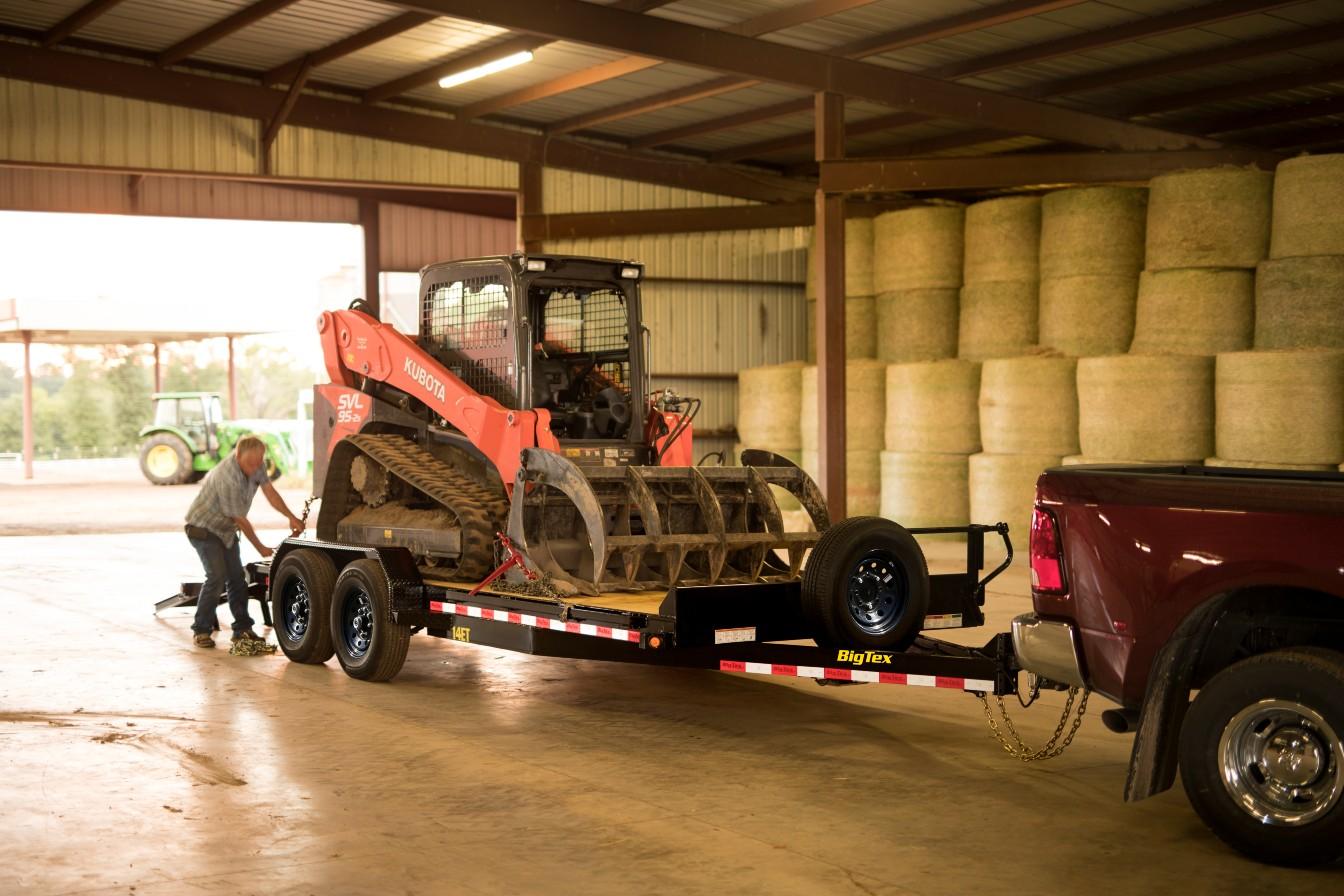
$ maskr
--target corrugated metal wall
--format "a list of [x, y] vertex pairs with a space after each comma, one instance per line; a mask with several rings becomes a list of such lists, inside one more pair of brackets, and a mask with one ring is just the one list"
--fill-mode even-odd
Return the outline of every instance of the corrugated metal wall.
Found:
[[589, 174], [546, 168], [543, 173], [543, 210], [549, 214], [646, 209], [709, 207], [755, 204], [748, 200]]
[[652, 235], [573, 240], [552, 240], [545, 243], [547, 251], [610, 257], [643, 262], [648, 278], [784, 282], [803, 284], [806, 273], [806, 253], [810, 227]]
[[242, 182], [196, 178], [164, 177], [137, 178], [125, 175], [45, 169], [0, 168], [0, 209], [31, 211], [222, 218], [255, 220], [359, 223], [356, 200], [329, 194]]
[[509, 254], [516, 250], [518, 229], [513, 221], [386, 203], [380, 205], [380, 250], [381, 266], [384, 271], [417, 271], [422, 267], [433, 262], [487, 255]]
[[389, 183], [514, 189], [518, 188], [518, 165], [513, 162], [300, 127], [284, 127], [279, 133], [272, 150], [273, 170], [276, 175]]

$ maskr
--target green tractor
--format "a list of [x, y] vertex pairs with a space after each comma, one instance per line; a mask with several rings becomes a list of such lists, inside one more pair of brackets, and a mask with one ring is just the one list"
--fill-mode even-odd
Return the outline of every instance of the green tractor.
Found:
[[168, 392], [154, 394], [155, 409], [154, 422], [140, 430], [139, 460], [142, 474], [155, 485], [174, 485], [197, 481], [229, 454], [237, 440], [247, 433], [258, 435], [267, 446], [266, 469], [272, 481], [298, 468], [295, 434], [297, 423], [283, 420], [224, 420], [220, 394], [211, 392]]

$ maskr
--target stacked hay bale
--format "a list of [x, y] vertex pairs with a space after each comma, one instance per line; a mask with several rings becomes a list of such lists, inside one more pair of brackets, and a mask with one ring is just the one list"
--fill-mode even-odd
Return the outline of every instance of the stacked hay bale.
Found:
[[978, 406], [982, 452], [969, 459], [970, 521], [983, 524], [1007, 522], [1020, 543], [1029, 530], [1036, 479], [1045, 468], [1059, 464], [1063, 456], [1078, 453], [1078, 397], [1076, 389], [1076, 359], [1041, 354], [984, 361]]
[[[875, 358], [876, 342], [873, 253], [874, 239], [874, 223], [872, 218], [853, 218], [845, 221], [845, 336], [846, 356], [852, 358]], [[818, 259], [815, 251], [816, 239], [814, 232], [808, 255], [806, 286], [808, 338], [808, 360], [814, 362], [816, 358], [818, 275]]]
[[1074, 356], [1106, 355], [1127, 351], [1133, 336], [1138, 276], [1143, 267], [1147, 189], [1104, 186], [1061, 190], [1047, 194], [1042, 201], [1040, 253], [1040, 278], [1039, 338], [1041, 345]]
[[1198, 463], [1212, 452], [1214, 427], [1213, 358], [1196, 355], [1137, 355], [1131, 354], [1079, 359], [1077, 374], [1080, 463], [1129, 461], [1168, 463]]
[[[877, 515], [880, 505], [880, 462], [885, 424], [886, 365], [875, 360], [851, 360], [846, 363], [846, 476], [847, 480], [846, 499], [848, 516]], [[818, 376], [816, 366], [803, 368], [802, 378], [800, 418], [801, 422], [802, 466], [814, 479], [819, 476]]]
[[1234, 466], [1266, 465], [1279, 468], [1329, 469], [1344, 462], [1344, 351], [1327, 349], [1296, 349], [1226, 353], [1216, 356], [1216, 463]]
[[958, 333], [958, 292], [962, 282], [964, 208], [950, 204], [914, 207], [883, 213], [874, 220], [873, 281], [876, 292], [876, 356], [881, 360], [898, 363], [944, 359], [956, 356]]
[[[886, 403], [885, 450], [880, 454], [881, 490], [880, 515], [909, 527], [963, 526], [969, 523], [968, 456], [980, 450], [979, 418], [977, 404], [980, 385], [980, 364], [962, 359], [893, 364], [886, 368]], [[920, 540], [943, 538], [950, 536], [920, 536]]]
[[1170, 173], [1150, 182], [1146, 248], [1146, 268], [1140, 281], [1134, 338], [1131, 353], [1211, 355], [1250, 348], [1254, 321], [1254, 269], [1265, 256], [1269, 243], [1273, 174], [1255, 168], [1225, 167]]
[[1039, 256], [1041, 224], [1041, 200], [1037, 197], [1016, 196], [993, 199], [971, 205], [966, 211], [964, 245], [963, 286], [960, 293], [958, 357], [975, 361], [1023, 354], [1036, 344], [1038, 330]]
[[[740, 371], [738, 381], [738, 412], [737, 427], [740, 443], [734, 446], [734, 456], [727, 462], [733, 465], [739, 464], [742, 448], [769, 450], [802, 466], [802, 382], [804, 365], [801, 361], [751, 368]], [[772, 490], [782, 510], [797, 510], [800, 506], [795, 498], [784, 490], [776, 488]]]
[[1254, 347], [1266, 349], [1303, 348], [1344, 348], [1344, 217], [1338, 212], [1344, 201], [1344, 153], [1292, 158], [1277, 166], [1274, 183], [1270, 258], [1258, 266]]

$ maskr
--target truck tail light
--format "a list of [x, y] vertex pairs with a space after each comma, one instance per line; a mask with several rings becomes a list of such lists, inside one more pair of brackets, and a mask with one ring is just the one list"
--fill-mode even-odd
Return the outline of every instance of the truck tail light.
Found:
[[1066, 593], [1062, 563], [1062, 547], [1056, 520], [1050, 512], [1039, 507], [1034, 509], [1031, 527], [1029, 551], [1033, 591], [1055, 594]]

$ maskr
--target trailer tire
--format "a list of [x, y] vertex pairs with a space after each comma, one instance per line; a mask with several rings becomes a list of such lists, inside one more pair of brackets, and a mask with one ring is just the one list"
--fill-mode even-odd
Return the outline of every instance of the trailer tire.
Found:
[[929, 602], [929, 581], [926, 560], [916, 540], [904, 527], [880, 517], [854, 517], [834, 525], [825, 532], [809, 556], [801, 584], [802, 612], [814, 631], [819, 646], [854, 647], [898, 652], [908, 648], [921, 631]]
[[306, 664], [323, 664], [334, 654], [329, 622], [329, 607], [337, 575], [335, 564], [327, 554], [318, 550], [302, 548], [284, 555], [271, 577], [270, 594], [273, 625], [280, 648], [291, 661]]
[[187, 483], [193, 474], [191, 449], [180, 437], [167, 432], [158, 432], [143, 440], [139, 450], [139, 463], [143, 476], [155, 485], [177, 485]]
[[345, 672], [353, 678], [368, 681], [386, 681], [395, 677], [404, 664], [408, 649], [410, 634], [409, 626], [392, 622], [390, 588], [385, 572], [376, 560], [362, 559], [349, 563], [336, 580], [330, 611], [330, 630], [336, 656]]
[[1327, 648], [1299, 647], [1257, 655], [1221, 670], [1199, 691], [1180, 729], [1179, 760], [1183, 786], [1196, 812], [1222, 841], [1255, 860], [1279, 865], [1303, 867], [1344, 861], [1344, 694], [1344, 654]]

